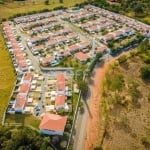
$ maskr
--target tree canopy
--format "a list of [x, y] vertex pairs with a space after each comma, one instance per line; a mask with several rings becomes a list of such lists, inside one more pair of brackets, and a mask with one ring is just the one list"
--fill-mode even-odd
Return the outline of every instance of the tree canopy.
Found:
[[0, 127], [0, 149], [3, 150], [36, 150], [43, 150], [47, 149], [52, 150], [52, 148], [50, 146], [50, 137], [47, 137], [43, 136], [35, 131], [32, 130], [26, 127], [20, 128], [21, 127], [16, 128], [8, 127]]

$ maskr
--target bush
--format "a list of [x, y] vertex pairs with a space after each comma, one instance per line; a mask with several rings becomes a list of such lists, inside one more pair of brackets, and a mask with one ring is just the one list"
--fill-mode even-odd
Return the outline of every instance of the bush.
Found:
[[150, 67], [148, 66], [144, 66], [146, 67], [142, 67], [140, 71], [141, 71], [141, 75], [142, 79], [146, 80], [144, 79], [150, 79]]
[[141, 140], [142, 143], [145, 147], [150, 148], [150, 138], [148, 137], [143, 137]]
[[62, 149], [65, 149], [67, 145], [67, 141], [61, 141], [60, 146]]
[[120, 91], [123, 89], [124, 85], [124, 76], [122, 74], [118, 73], [119, 74], [114, 74], [116, 75], [112, 76], [110, 80], [111, 80], [108, 86], [109, 86], [110, 90], [115, 91], [117, 90]]
[[69, 131], [70, 131], [71, 127], [71, 125], [72, 124], [68, 123], [66, 125], [66, 130]]
[[95, 147], [94, 150], [103, 150], [102, 147]]
[[123, 55], [119, 57], [118, 60], [120, 64], [123, 63], [125, 63], [127, 60], [127, 56], [125, 55]]
[[45, 2], [45, 5], [49, 5], [49, 0], [45, 0], [44, 4]]

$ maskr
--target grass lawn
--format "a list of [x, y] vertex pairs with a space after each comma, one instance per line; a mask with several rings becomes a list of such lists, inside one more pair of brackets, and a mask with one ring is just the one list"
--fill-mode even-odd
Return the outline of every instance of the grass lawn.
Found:
[[73, 93], [72, 97], [73, 95], [73, 114], [75, 112], [78, 99], [79, 94]]
[[24, 125], [29, 125], [34, 127], [35, 128], [39, 129], [40, 119], [38, 119], [32, 115], [18, 114], [13, 115], [9, 114], [6, 115], [6, 119], [5, 123], [22, 123]]
[[70, 57], [67, 57], [63, 59], [61, 63], [60, 61], [60, 65], [59, 63], [58, 67], [71, 67], [75, 69], [76, 70], [80, 70], [84, 71], [87, 67], [87, 65], [83, 63], [81, 63], [74, 58]]
[[63, 3], [60, 3], [59, 0], [50, 0], [50, 1], [49, 5], [45, 5], [44, 2], [44, 0], [26, 0], [26, 2], [11, 2], [0, 5], [0, 18], [7, 18], [15, 14], [20, 13], [24, 13], [34, 11], [45, 9], [52, 9], [56, 7], [62, 6], [69, 7], [74, 6], [75, 4], [84, 2], [86, 0], [63, 0]]
[[0, 70], [0, 103], [1, 101], [0, 108], [0, 122], [1, 122], [3, 114], [8, 104], [10, 95], [16, 78], [13, 70], [12, 64], [10, 59], [9, 54], [5, 46], [5, 44], [2, 36], [0, 32], [0, 63], [1, 61]]

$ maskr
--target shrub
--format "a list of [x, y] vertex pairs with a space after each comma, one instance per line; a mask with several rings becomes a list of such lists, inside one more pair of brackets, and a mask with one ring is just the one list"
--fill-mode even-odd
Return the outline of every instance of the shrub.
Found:
[[118, 73], [119, 74], [115, 74], [111, 79], [110, 84], [109, 82], [110, 85], [109, 86], [112, 91], [116, 91], [116, 90], [120, 91], [123, 89], [124, 83], [123, 84], [124, 80], [124, 79], [123, 75]]
[[49, 5], [49, 0], [45, 0], [44, 4], [45, 2], [45, 5]]
[[125, 55], [123, 55], [119, 57], [118, 60], [120, 64], [123, 63], [125, 63], [127, 60], [127, 56]]
[[141, 71], [141, 75], [142, 79], [150, 79], [150, 67], [148, 66], [144, 66], [146, 67], [142, 67], [140, 71]]
[[103, 150], [102, 147], [95, 147], [94, 150]]
[[150, 148], [150, 138], [148, 137], [143, 137], [141, 140], [142, 143], [145, 147]]

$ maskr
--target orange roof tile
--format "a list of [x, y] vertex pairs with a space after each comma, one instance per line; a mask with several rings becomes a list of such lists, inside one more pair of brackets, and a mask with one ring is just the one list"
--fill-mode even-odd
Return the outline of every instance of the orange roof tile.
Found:
[[39, 128], [41, 129], [50, 130], [63, 132], [64, 131], [67, 119], [67, 118], [66, 116], [62, 116], [53, 114], [50, 114], [46, 113], [43, 118], [40, 124]]
[[57, 76], [57, 86], [58, 90], [63, 90], [61, 91], [65, 90], [65, 77], [63, 73], [59, 73]]
[[20, 96], [19, 93], [16, 97], [16, 101], [15, 108], [23, 108], [25, 105], [26, 101], [26, 97]]
[[57, 95], [55, 102], [55, 106], [61, 106], [65, 104], [66, 96], [64, 95]]
[[84, 61], [90, 58], [91, 57], [86, 54], [82, 52], [79, 52], [75, 54], [75, 57], [81, 61]]
[[19, 93], [28, 93], [29, 89], [30, 89], [30, 85], [28, 84], [22, 83], [24, 84], [20, 85], [19, 89]]
[[50, 57], [46, 57], [42, 59], [42, 63], [49, 63], [55, 59], [54, 56], [48, 56]]
[[23, 80], [27, 81], [31, 81], [33, 76], [34, 75], [30, 72], [27, 72], [24, 76]]
[[107, 46], [101, 46], [97, 48], [97, 51], [102, 52], [107, 49]]

